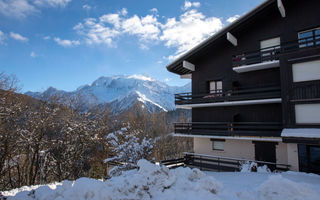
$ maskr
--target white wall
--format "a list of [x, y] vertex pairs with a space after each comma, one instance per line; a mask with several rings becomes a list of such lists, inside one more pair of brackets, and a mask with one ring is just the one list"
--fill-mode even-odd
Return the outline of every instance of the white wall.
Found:
[[288, 159], [288, 163], [291, 167], [290, 170], [295, 171], [299, 171], [299, 167], [298, 152], [298, 145], [293, 143], [288, 143], [287, 145]]
[[320, 80], [320, 60], [316, 60], [316, 61], [305, 62], [301, 63], [297, 63], [292, 65], [293, 78], [293, 82], [309, 81], [314, 80]]
[[276, 162], [280, 164], [287, 164], [288, 162], [288, 161], [287, 144], [282, 142], [278, 142], [278, 145], [276, 145]]
[[224, 144], [224, 151], [212, 150], [212, 143], [209, 138], [194, 138], [194, 152], [196, 153], [213, 155], [217, 156], [221, 156], [237, 158], [254, 160], [255, 156], [254, 151], [254, 144], [252, 144], [252, 141], [246, 140], [226, 140]]
[[[251, 140], [235, 140], [225, 139], [224, 149], [226, 150], [222, 151], [212, 150], [212, 143], [209, 138], [198, 138], [194, 137], [194, 151], [195, 153], [211, 155], [245, 159], [251, 160], [255, 160], [255, 152], [254, 145]], [[298, 161], [298, 155], [297, 144], [289, 144], [281, 142], [278, 142], [278, 145], [276, 145], [276, 162], [280, 164], [287, 164], [291, 165], [290, 170], [297, 171], [299, 170]]]

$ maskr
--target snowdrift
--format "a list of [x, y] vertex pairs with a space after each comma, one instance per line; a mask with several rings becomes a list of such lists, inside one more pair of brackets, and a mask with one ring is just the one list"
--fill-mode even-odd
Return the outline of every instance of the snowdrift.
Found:
[[[179, 168], [170, 170], [164, 166], [155, 165], [145, 160], [140, 160], [138, 163], [139, 169], [127, 171], [120, 176], [114, 177], [104, 182], [99, 180], [85, 178], [81, 178], [73, 182], [69, 181], [41, 186], [25, 187], [2, 193], [10, 200], [16, 199], [33, 200], [102, 200], [146, 200], [150, 199], [161, 200], [175, 200], [179, 199], [184, 200], [210, 200], [221, 199], [272, 200], [280, 199], [283, 200], [303, 200], [320, 199], [320, 176], [316, 175], [311, 176], [300, 173], [285, 173], [281, 174], [261, 173], [240, 173], [236, 172], [232, 173], [217, 173], [213, 172], [205, 173], [197, 169], [183, 168]], [[309, 178], [313, 180], [312, 185], [307, 183]], [[296, 181], [288, 179], [284, 177], [294, 177]], [[250, 181], [255, 183], [250, 185]]]
[[138, 162], [139, 170], [134, 170], [128, 171], [117, 177], [114, 177], [104, 182], [97, 180], [86, 178], [81, 178], [73, 182], [69, 181], [64, 181], [60, 184], [57, 184], [56, 187], [50, 186], [41, 186], [34, 190], [28, 191], [24, 191], [17, 193], [14, 197], [10, 197], [7, 199], [20, 199], [31, 200], [35, 199], [42, 200], [82, 200], [86, 199], [97, 200], [106, 200], [141, 199], [145, 200], [150, 199], [157, 199], [161, 200], [166, 199], [183, 199], [188, 200], [200, 198], [201, 199], [217, 199], [217, 193], [222, 190], [222, 185], [211, 176], [207, 176], [198, 169], [182, 168], [171, 170], [163, 166], [155, 165], [145, 160], [141, 160]]

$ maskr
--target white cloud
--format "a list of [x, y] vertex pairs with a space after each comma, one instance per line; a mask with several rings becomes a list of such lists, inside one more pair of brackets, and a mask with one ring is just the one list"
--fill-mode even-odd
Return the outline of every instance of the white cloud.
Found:
[[50, 40], [52, 38], [49, 36], [44, 36], [43, 39], [46, 40]]
[[129, 13], [128, 12], [126, 8], [122, 8], [122, 9], [120, 13], [124, 16], [125, 16]]
[[88, 11], [91, 10], [91, 6], [87, 4], [86, 4], [82, 6], [82, 8]]
[[1, 14], [8, 17], [17, 18], [24, 18], [30, 15], [36, 14], [40, 13], [39, 7], [66, 7], [68, 3], [72, 1], [73, 0], [0, 0], [0, 14]]
[[0, 44], [4, 44], [4, 41], [6, 38], [5, 34], [0, 30]]
[[238, 19], [240, 16], [241, 15], [235, 15], [231, 17], [229, 17], [226, 21], [230, 23], [231, 23]]
[[64, 47], [71, 47], [80, 45], [80, 42], [77, 40], [65, 40], [55, 37], [54, 40], [56, 43]]
[[36, 4], [38, 6], [43, 6], [58, 7], [65, 7], [73, 0], [34, 0], [34, 4]]
[[[142, 49], [149, 49], [149, 45], [161, 42], [164, 42], [165, 46], [169, 48], [175, 48], [176, 50], [175, 54], [165, 57], [170, 60], [174, 59], [189, 50], [196, 45], [215, 33], [222, 28], [223, 24], [220, 18], [214, 17], [207, 17], [196, 9], [188, 9], [177, 18], [168, 18], [165, 23], [159, 22], [157, 13], [150, 14], [145, 16], [141, 16], [135, 15], [131, 16], [127, 16], [127, 11], [124, 13], [120, 11], [116, 13], [109, 13], [97, 18], [88, 18], [74, 27], [74, 28], [79, 34], [83, 36], [87, 44], [106, 44], [112, 47], [116, 46], [116, 39], [126, 34], [129, 35], [136, 36], [139, 40], [139, 47]], [[200, 2], [192, 2], [186, 1], [185, 3], [187, 8], [195, 7], [195, 8], [200, 6]], [[154, 7], [153, 12], [157, 11]]]
[[171, 78], [165, 78], [164, 81], [167, 82], [171, 81]]
[[142, 43], [139, 45], [140, 49], [145, 50], [149, 50], [149, 47], [145, 44]]
[[33, 58], [37, 57], [36, 53], [33, 51], [30, 53], [31, 58], [32, 57]]
[[195, 2], [185, 1], [185, 3], [182, 9], [185, 10], [189, 9], [189, 8], [193, 7], [197, 8], [200, 7], [201, 3], [200, 5], [200, 2]]
[[105, 15], [97, 21], [95, 18], [88, 18], [84, 20], [84, 23], [80, 23], [74, 27], [74, 28], [79, 34], [84, 36], [85, 38], [86, 43], [90, 45], [93, 44], [106, 44], [109, 46], [113, 46], [113, 40], [116, 36], [120, 34], [120, 32], [115, 28], [111, 28], [105, 25], [105, 23], [110, 23], [115, 25], [113, 26], [117, 26], [117, 22], [116, 20], [117, 16], [113, 16], [112, 19], [109, 18], [110, 16]]
[[120, 22], [121, 18], [120, 20], [120, 15], [118, 14], [108, 14], [104, 15], [99, 18], [101, 24], [102, 23], [108, 23], [114, 25], [115, 28], [118, 29], [119, 29], [121, 25]]
[[157, 14], [158, 13], [158, 9], [157, 8], [153, 8], [149, 10], [151, 11], [150, 12]]
[[11, 32], [10, 33], [10, 37], [16, 40], [23, 42], [27, 42], [29, 39], [17, 33]]
[[0, 0], [0, 13], [5, 16], [9, 17], [18, 18], [23, 18], [29, 15], [38, 13], [39, 11], [36, 7], [28, 2], [28, 0]]
[[189, 10], [182, 14], [178, 21], [174, 18], [169, 18], [163, 27], [163, 32], [160, 38], [163, 42], [164, 40], [167, 47], [173, 47], [177, 48], [175, 57], [177, 57], [189, 50], [196, 45], [207, 38], [215, 33], [222, 28], [223, 25], [221, 19], [214, 17], [205, 17], [202, 13], [195, 10]]
[[155, 16], [151, 15], [147, 15], [147, 16], [139, 18], [136, 14], [132, 17], [124, 20], [123, 19], [122, 26], [123, 31], [128, 33], [131, 35], [136, 35], [140, 37], [140, 39], [145, 40], [154, 40], [158, 39], [160, 32], [159, 26], [160, 24]]
[[[146, 42], [152, 40], [158, 40], [160, 32], [161, 32], [159, 28], [160, 24], [157, 19], [154, 15], [148, 15], [144, 17], [140, 17], [136, 15], [129, 17], [125, 17], [126, 13], [123, 8], [121, 12], [117, 13], [106, 14], [97, 19], [95, 18], [88, 18], [84, 20], [84, 22], [77, 24], [74, 28], [79, 34], [85, 36], [86, 44], [106, 44], [110, 46], [115, 46], [114, 41], [118, 36], [125, 34], [133, 35], [138, 36], [140, 40]], [[146, 49], [146, 46], [140, 45], [141, 49]]]

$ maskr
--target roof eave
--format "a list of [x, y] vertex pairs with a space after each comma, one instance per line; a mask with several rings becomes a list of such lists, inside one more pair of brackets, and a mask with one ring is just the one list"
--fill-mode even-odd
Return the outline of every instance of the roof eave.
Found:
[[227, 32], [231, 31], [240, 24], [244, 22], [254, 15], [258, 12], [262, 10], [266, 7], [276, 1], [274, 0], [266, 0], [247, 13], [240, 17], [236, 20], [225, 27], [223, 28], [215, 34], [200, 43], [187, 52], [176, 59], [172, 62], [167, 65], [166, 67], [168, 71], [181, 75], [183, 75], [173, 71], [172, 68], [173, 68], [180, 64], [183, 60], [187, 60], [196, 53], [207, 46], [226, 34]]

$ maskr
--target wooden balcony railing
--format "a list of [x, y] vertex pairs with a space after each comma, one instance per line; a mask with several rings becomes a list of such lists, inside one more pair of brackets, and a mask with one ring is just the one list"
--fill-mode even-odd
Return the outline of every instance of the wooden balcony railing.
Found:
[[235, 67], [239, 66], [255, 64], [270, 61], [278, 60], [280, 55], [284, 53], [287, 53], [300, 50], [301, 49], [320, 47], [320, 34], [300, 39], [288, 42], [281, 43], [281, 45], [278, 45], [261, 49], [254, 51], [245, 52], [241, 54], [232, 56], [232, 66]]
[[249, 100], [266, 99], [273, 98], [280, 98], [281, 94], [281, 91], [280, 86], [273, 86], [269, 87], [256, 88], [248, 89], [244, 89], [225, 91], [223, 92], [222, 90], [216, 91], [210, 93], [202, 94], [197, 94], [187, 93], [175, 94], [175, 104], [177, 105], [192, 104], [207, 103], [222, 102], [230, 101]]
[[297, 82], [292, 84], [292, 99], [290, 99], [294, 101], [297, 100], [309, 100], [320, 99], [320, 80], [315, 80], [311, 81]]
[[255, 136], [276, 137], [280, 137], [281, 133], [283, 127], [281, 123], [275, 122], [194, 122], [190, 123], [174, 123], [174, 130], [176, 134], [199, 135], [204, 135], [225, 136]]

